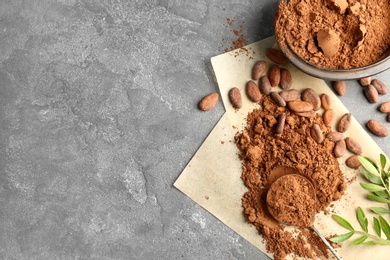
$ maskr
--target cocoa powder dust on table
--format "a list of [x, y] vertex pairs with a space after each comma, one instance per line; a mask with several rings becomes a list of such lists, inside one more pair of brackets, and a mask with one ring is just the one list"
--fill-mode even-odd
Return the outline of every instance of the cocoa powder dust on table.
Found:
[[371, 64], [381, 58], [381, 56], [390, 46], [390, 1], [386, 0], [292, 0], [288, 1], [280, 1], [275, 18], [275, 32], [276, 38], [281, 48], [286, 48], [286, 41], [296, 53], [305, 60], [322, 67], [334, 69], [345, 69], [362, 67]]
[[[232, 18], [228, 18], [226, 19], [227, 23], [225, 27], [231, 28], [231, 32], [235, 35], [233, 40], [228, 40], [229, 46], [224, 48], [224, 52], [229, 52], [234, 50], [238, 50], [239, 51], [235, 54], [235, 58], [236, 57], [243, 54], [250, 59], [253, 59], [254, 54], [256, 53], [252, 50], [245, 47], [248, 43], [244, 32], [244, 23], [239, 21], [238, 22], [236, 18], [230, 19]], [[225, 41], [227, 41], [226, 38]]]
[[[272, 253], [275, 259], [283, 259], [290, 254], [303, 257], [319, 259], [328, 257], [327, 248], [321, 240], [310, 228], [298, 227], [292, 231], [286, 230], [284, 225], [277, 222], [270, 214], [267, 208], [266, 201], [267, 192], [272, 183], [278, 178], [287, 174], [299, 174], [309, 179], [314, 186], [316, 195], [315, 209], [317, 213], [321, 211], [328, 213], [328, 206], [333, 202], [341, 198], [346, 188], [346, 184], [338, 162], [332, 151], [335, 144], [327, 139], [319, 144], [310, 137], [310, 128], [317, 123], [325, 135], [330, 132], [331, 128], [325, 126], [319, 114], [311, 118], [294, 115], [287, 107], [279, 107], [273, 103], [269, 96], [265, 96], [261, 101], [262, 109], [255, 109], [247, 115], [247, 124], [244, 130], [235, 136], [236, 145], [241, 152], [239, 156], [242, 161], [242, 173], [241, 177], [248, 190], [243, 196], [242, 203], [248, 222], [256, 227], [264, 240], [268, 252]], [[282, 133], [274, 134], [278, 116], [283, 113], [287, 115]]]

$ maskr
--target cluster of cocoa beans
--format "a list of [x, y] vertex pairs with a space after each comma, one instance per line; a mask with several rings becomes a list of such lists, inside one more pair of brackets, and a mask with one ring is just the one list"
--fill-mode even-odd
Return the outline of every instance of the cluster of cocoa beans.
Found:
[[[370, 77], [360, 78], [359, 81], [360, 85], [364, 88], [364, 94], [366, 98], [369, 103], [378, 103], [379, 99], [379, 95], [386, 95], [388, 91], [387, 87], [381, 80], [376, 78], [374, 80]], [[388, 131], [386, 127], [382, 124], [375, 120], [371, 119], [366, 122], [367, 128], [374, 134], [380, 137], [385, 137], [388, 135]], [[334, 90], [339, 96], [343, 96], [347, 93], [346, 81], [334, 81], [332, 84]], [[381, 103], [378, 107], [379, 111], [386, 114], [386, 120], [390, 123], [390, 101], [386, 101]]]

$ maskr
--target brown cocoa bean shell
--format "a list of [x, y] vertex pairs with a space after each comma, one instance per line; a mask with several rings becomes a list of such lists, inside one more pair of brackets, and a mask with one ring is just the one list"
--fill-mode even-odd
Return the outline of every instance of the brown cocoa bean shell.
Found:
[[321, 105], [324, 110], [326, 110], [330, 109], [331, 105], [331, 98], [328, 94], [324, 93], [320, 96], [321, 101]]
[[385, 101], [387, 102], [383, 102], [379, 107], [379, 111], [383, 113], [390, 113], [390, 101]]
[[219, 97], [218, 93], [214, 92], [206, 96], [200, 101], [198, 105], [201, 110], [206, 111], [210, 110], [215, 107], [215, 106], [217, 103]]
[[292, 86], [292, 77], [290, 71], [286, 69], [282, 68], [281, 71], [281, 75], [279, 85], [282, 89], [286, 90], [291, 88]]
[[242, 96], [240, 91], [237, 87], [233, 87], [229, 92], [229, 99], [232, 105], [235, 109], [240, 109], [242, 106]]
[[340, 139], [342, 140], [337, 141], [335, 145], [333, 150], [335, 157], [339, 158], [343, 156], [345, 154], [346, 150], [346, 144], [344, 139]]
[[278, 64], [284, 65], [285, 64], [289, 61], [288, 60], [281, 50], [272, 48], [267, 48], [265, 52], [267, 57], [272, 61]]
[[327, 134], [326, 137], [327, 138], [331, 141], [334, 142], [336, 142], [343, 139], [344, 138], [344, 134], [340, 132], [331, 132]]
[[321, 108], [321, 101], [320, 97], [314, 89], [310, 88], [307, 88], [303, 90], [301, 94], [301, 99], [304, 101], [311, 103], [313, 106], [313, 110], [317, 111], [318, 110]]
[[292, 111], [295, 112], [308, 112], [313, 110], [313, 106], [311, 103], [304, 101], [299, 100], [295, 100], [287, 103], [288, 108]]
[[313, 110], [309, 111], [301, 112], [293, 112], [294, 114], [298, 116], [311, 118], [315, 116], [316, 114], [317, 113]]
[[367, 124], [367, 128], [374, 134], [380, 137], [386, 137], [388, 135], [388, 131], [386, 127], [379, 122], [375, 120], [371, 119], [372, 120], [368, 120]]
[[387, 122], [390, 122], [390, 112], [386, 117]]
[[346, 165], [350, 168], [354, 169], [358, 169], [361, 165], [361, 164], [358, 158], [358, 155], [353, 155], [349, 157], [346, 161]]
[[344, 96], [346, 93], [346, 82], [344, 81], [334, 81], [333, 84], [333, 88], [339, 96]]
[[370, 84], [374, 86], [378, 93], [378, 94], [382, 95], [387, 94], [388, 90], [387, 91], [387, 87], [381, 80], [377, 79], [373, 79]]
[[359, 79], [359, 83], [362, 84], [360, 85], [365, 87], [368, 86], [370, 83], [371, 85], [371, 77], [367, 77]]
[[257, 61], [254, 66], [252, 72], [252, 79], [254, 80], [258, 80], [265, 72], [267, 68], [267, 62], [263, 60], [259, 60], [261, 61]]
[[333, 122], [335, 117], [335, 113], [333, 109], [329, 109], [325, 111], [322, 116], [323, 117], [323, 121], [326, 126], [331, 126]]
[[274, 103], [280, 107], [285, 107], [286, 105], [286, 103], [284, 99], [278, 94], [280, 93], [275, 92], [271, 92], [270, 95], [271, 99], [275, 102]]
[[367, 99], [370, 103], [377, 103], [378, 101], [378, 92], [376, 88], [371, 84], [366, 87], [365, 88], [364, 93]]
[[271, 84], [267, 75], [264, 75], [260, 77], [259, 84], [259, 88], [261, 93], [265, 95], [269, 95], [271, 93], [272, 89], [272, 88]]
[[362, 148], [360, 144], [354, 139], [350, 137], [346, 137], [345, 140], [347, 149], [352, 153], [358, 155], [362, 154]]
[[255, 82], [250, 80], [250, 81], [247, 82], [246, 87], [246, 93], [249, 99], [253, 102], [259, 102], [261, 99], [261, 94], [259, 89], [256, 83]]
[[284, 90], [278, 93], [286, 102], [288, 102], [300, 99], [301, 95], [301, 94], [298, 90], [294, 89], [290, 89], [288, 90]]
[[323, 132], [322, 131], [318, 124], [313, 124], [313, 125], [310, 130], [310, 134], [313, 140], [318, 143], [322, 143], [324, 140]]
[[284, 113], [283, 113], [278, 116], [278, 121], [275, 128], [275, 133], [277, 134], [281, 134], [283, 131], [285, 123], [286, 118], [286, 114]]
[[279, 85], [281, 77], [281, 71], [279, 66], [275, 64], [273, 65], [272, 65], [269, 71], [268, 76], [271, 86], [274, 87]]
[[340, 119], [336, 127], [336, 130], [343, 133], [347, 131], [351, 124], [351, 120], [352, 114], [350, 113], [345, 113]]

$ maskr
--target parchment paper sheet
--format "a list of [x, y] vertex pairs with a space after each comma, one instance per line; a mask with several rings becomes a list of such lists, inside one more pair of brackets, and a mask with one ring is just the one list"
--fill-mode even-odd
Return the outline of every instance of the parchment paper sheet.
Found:
[[[234, 143], [234, 135], [245, 126], [245, 119], [249, 111], [260, 106], [249, 101], [245, 94], [245, 84], [250, 79], [253, 66], [257, 60], [267, 60], [269, 65], [273, 63], [265, 57], [265, 48], [276, 46], [274, 36], [244, 47], [249, 51], [236, 50], [211, 58], [212, 64], [226, 112], [215, 127], [173, 185], [263, 252], [272, 258], [271, 254], [267, 253], [261, 237], [253, 226], [249, 225], [244, 217], [241, 202], [242, 195], [246, 192], [246, 188], [240, 178], [241, 174], [241, 163], [238, 158], [238, 150]], [[359, 182], [363, 181], [359, 171], [350, 169], [345, 166], [345, 160], [352, 154], [348, 152], [339, 161], [346, 180], [350, 182], [345, 195], [338, 201], [332, 204], [330, 208], [330, 214], [325, 215], [321, 213], [316, 215], [315, 225], [324, 236], [348, 233], [332, 219], [331, 214], [338, 214], [349, 220], [357, 230], [361, 230], [355, 215], [356, 206], [361, 206], [366, 212], [370, 223], [372, 223], [372, 216], [368, 211], [369, 207], [382, 205], [368, 201], [365, 197], [366, 192], [360, 187]], [[332, 97], [332, 107], [336, 113], [336, 121], [344, 114], [348, 112], [345, 107], [324, 81], [307, 75], [289, 64], [284, 66], [290, 70], [293, 80], [293, 88], [300, 89], [310, 87], [316, 90], [319, 94], [326, 93]], [[345, 259], [387, 259], [390, 248], [386, 246], [348, 246], [348, 241], [335, 250]], [[349, 136], [359, 141], [363, 148], [363, 155], [368, 156], [377, 162], [382, 151], [354, 118], [351, 127], [343, 136]], [[228, 91], [233, 87], [240, 88], [243, 98], [243, 108], [238, 111], [233, 109], [228, 99]], [[369, 230], [374, 233], [373, 227], [369, 226]], [[334, 258], [329, 251], [330, 259]]]

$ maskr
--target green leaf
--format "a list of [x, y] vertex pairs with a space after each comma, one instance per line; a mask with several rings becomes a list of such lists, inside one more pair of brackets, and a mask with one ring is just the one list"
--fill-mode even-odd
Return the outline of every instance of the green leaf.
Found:
[[385, 240], [381, 239], [382, 240], [375, 240], [364, 242], [363, 241], [362, 245], [370, 245], [368, 246], [375, 245], [390, 245], [390, 241], [389, 240]]
[[384, 169], [386, 165], [387, 161], [386, 156], [384, 154], [380, 154], [380, 160], [382, 169]]
[[386, 236], [389, 241], [390, 239], [390, 226], [386, 220], [381, 216], [379, 216], [379, 220], [382, 230]]
[[378, 191], [373, 193], [380, 197], [386, 199], [390, 198], [389, 197], [389, 194], [387, 192], [383, 191]]
[[331, 238], [329, 240], [336, 243], [340, 243], [345, 241], [352, 237], [354, 234], [354, 232], [352, 231], [350, 232], [349, 232], [339, 236]]
[[366, 190], [372, 192], [381, 191], [385, 190], [385, 187], [374, 184], [372, 184], [360, 183], [361, 187]]
[[352, 246], [362, 244], [368, 237], [366, 234], [365, 236], [363, 236], [353, 241], [348, 245]]
[[365, 232], [368, 232], [368, 222], [364, 212], [361, 207], [358, 207], [356, 211], [358, 221], [362, 228]]
[[376, 217], [373, 217], [374, 227], [374, 229], [376, 233], [378, 236], [379, 237], [381, 237], [381, 227], [379, 221]]
[[381, 185], [382, 183], [381, 179], [379, 178], [381, 177], [373, 176], [373, 175], [369, 173], [369, 171], [364, 168], [361, 168], [362, 171], [365, 177], [368, 181], [372, 183]]
[[340, 216], [336, 215], [332, 215], [333, 219], [339, 224], [345, 228], [351, 231], [354, 231], [354, 228], [352, 226], [347, 220]]
[[370, 209], [377, 214], [385, 214], [390, 213], [390, 210], [382, 207], [371, 207]]
[[367, 198], [370, 200], [382, 203], [390, 203], [390, 200], [388, 199], [383, 198], [373, 194], [369, 194], [368, 193]]
[[364, 168], [368, 170], [371, 174], [375, 176], [380, 177], [380, 174], [376, 166], [370, 159], [360, 156], [358, 156], [358, 159]]

